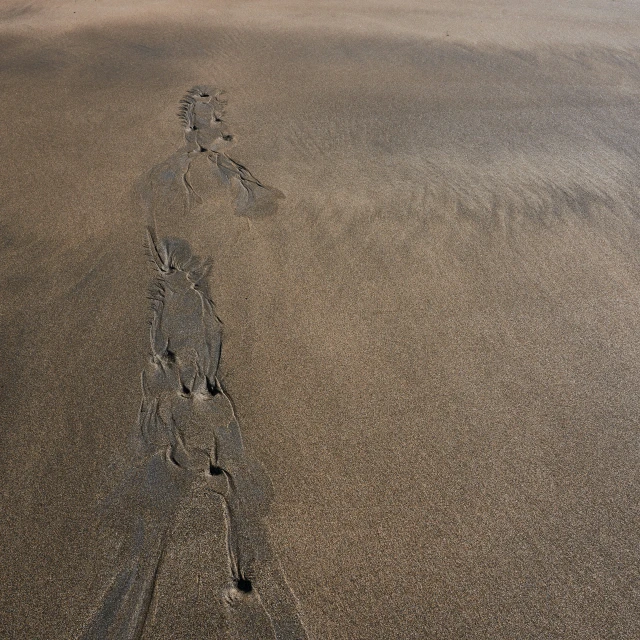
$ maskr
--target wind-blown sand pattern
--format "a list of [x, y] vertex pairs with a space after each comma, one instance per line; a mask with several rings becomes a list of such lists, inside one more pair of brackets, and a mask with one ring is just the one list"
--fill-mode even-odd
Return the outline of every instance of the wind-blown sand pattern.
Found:
[[224, 151], [233, 145], [234, 138], [223, 119], [225, 100], [222, 92], [210, 87], [193, 87], [180, 102], [179, 117], [185, 129], [185, 146], [164, 162], [153, 168], [139, 187], [141, 200], [156, 225], [156, 212], [160, 209], [176, 214], [186, 215], [195, 204], [202, 204], [202, 199], [190, 183], [189, 174], [192, 164], [202, 162], [204, 158], [221, 181], [236, 191], [235, 209], [238, 214], [250, 217], [272, 214], [277, 206], [277, 199], [283, 197], [282, 193], [261, 183], [246, 167], [230, 158]]
[[300, 640], [307, 637], [298, 615], [295, 600], [270, 549], [263, 521], [268, 505], [268, 480], [246, 456], [233, 404], [217, 378], [222, 346], [222, 325], [208, 291], [209, 264], [195, 256], [185, 239], [157, 238], [154, 208], [172, 203], [176, 190], [184, 198], [186, 215], [198, 198], [188, 180], [189, 166], [202, 153], [228, 184], [239, 187], [238, 211], [248, 215], [266, 202], [271, 213], [276, 205], [266, 199], [282, 195], [258, 182], [247, 169], [227, 157], [218, 147], [232, 138], [222, 124], [219, 91], [195, 87], [184, 98], [180, 115], [186, 130], [187, 147], [151, 172], [139, 188], [152, 222], [147, 239], [148, 255], [157, 272], [152, 288], [151, 356], [142, 376], [142, 402], [134, 436], [135, 458], [125, 480], [105, 502], [108, 517], [132, 522], [120, 552], [120, 567], [88, 629], [83, 636], [87, 640], [115, 639], [136, 640], [143, 637], [152, 613], [152, 603], [177, 512], [196, 493], [220, 496], [219, 515], [224, 518], [229, 581], [222, 598], [228, 608], [230, 636], [242, 640], [265, 638]]
[[[74, 640], [103, 625], [145, 622], [143, 640], [198, 640], [274, 634], [270, 620], [302, 620], [309, 640], [637, 640], [640, 636], [640, 46], [640, 2], [633, 0], [350, 0], [3, 0], [0, 18], [0, 639]], [[226, 394], [242, 434], [245, 487], [237, 495], [260, 504], [253, 519], [238, 518], [237, 536], [255, 525], [249, 550], [227, 535], [228, 476], [207, 472], [207, 459], [221, 466], [229, 415]], [[146, 328], [162, 300], [151, 278], [165, 288], [167, 259], [183, 264], [200, 293], [223, 323], [221, 359], [206, 393], [193, 391], [215, 366], [219, 324], [208, 315], [189, 315], [189, 342], [174, 324], [182, 292], [190, 309], [207, 308], [178, 268], [164, 326], [156, 322], [154, 345]], [[150, 509], [145, 477], [166, 478], [163, 508]], [[161, 360], [165, 333], [179, 361]], [[238, 574], [252, 581], [251, 593], [233, 590]]]

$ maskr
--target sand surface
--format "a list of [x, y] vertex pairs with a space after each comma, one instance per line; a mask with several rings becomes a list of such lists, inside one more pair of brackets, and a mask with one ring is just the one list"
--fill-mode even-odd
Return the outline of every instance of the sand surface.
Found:
[[475, 639], [635, 639], [640, 637], [640, 43], [640, 4], [632, 0], [396, 2], [206, 1], [4, 2], [0, 3], [0, 369], [1, 479], [0, 637], [15, 639]]

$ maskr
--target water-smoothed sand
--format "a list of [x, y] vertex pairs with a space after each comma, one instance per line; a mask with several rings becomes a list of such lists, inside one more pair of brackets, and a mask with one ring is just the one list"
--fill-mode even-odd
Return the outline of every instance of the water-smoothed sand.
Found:
[[468, 1], [452, 7], [442, 2], [293, 3], [275, 2], [4, 3], [0, 9], [0, 187], [2, 503], [0, 582], [1, 638], [302, 638], [319, 639], [494, 638], [631, 639], [640, 636], [639, 568], [640, 210], [640, 9], [632, 2], [513, 3]]

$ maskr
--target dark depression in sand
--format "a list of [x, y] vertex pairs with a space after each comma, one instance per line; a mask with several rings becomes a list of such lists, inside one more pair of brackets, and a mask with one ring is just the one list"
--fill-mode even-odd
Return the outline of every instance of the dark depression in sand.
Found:
[[0, 638], [175, 640], [637, 639], [640, 628], [640, 5], [629, 0], [512, 3], [505, 0], [308, 2], [203, 0], [38, 2], [0, 1], [0, 480]]

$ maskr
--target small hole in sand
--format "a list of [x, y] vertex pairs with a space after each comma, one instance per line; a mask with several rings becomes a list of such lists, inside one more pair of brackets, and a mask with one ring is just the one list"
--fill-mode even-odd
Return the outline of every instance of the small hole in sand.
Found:
[[212, 464], [210, 466], [210, 474], [213, 475], [221, 475], [223, 474], [223, 470], [219, 467]]
[[231, 141], [233, 138], [233, 136], [231, 135], [224, 135], [223, 138], [223, 140], [227, 141]]
[[252, 590], [252, 584], [250, 580], [243, 578], [241, 578], [236, 582], [236, 586], [238, 590], [244, 593], [250, 593]]
[[212, 396], [216, 396], [219, 392], [216, 386], [215, 382], [213, 383], [208, 379], [210, 378], [206, 378], [206, 386], [208, 393]]

